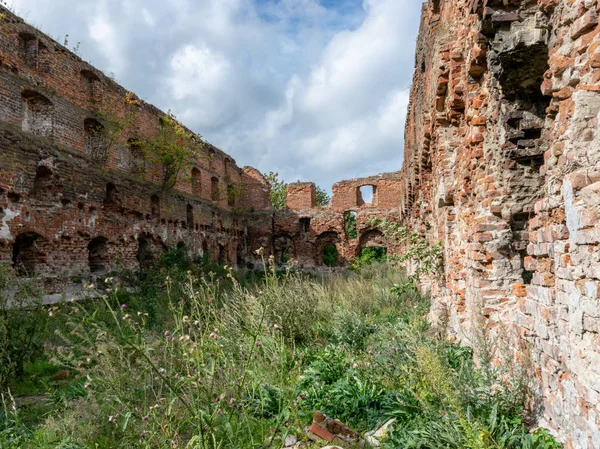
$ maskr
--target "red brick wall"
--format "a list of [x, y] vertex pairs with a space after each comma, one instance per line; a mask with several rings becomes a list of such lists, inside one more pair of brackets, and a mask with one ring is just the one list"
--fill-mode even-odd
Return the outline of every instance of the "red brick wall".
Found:
[[[112, 116], [124, 116], [128, 107], [124, 102], [127, 92], [112, 80], [47, 36], [25, 23], [19, 18], [3, 9], [6, 19], [0, 21], [0, 59], [2, 63], [0, 73], [0, 120], [22, 127], [25, 114], [23, 92], [35, 92], [50, 101], [53, 109], [51, 138], [55, 143], [75, 150], [84, 151], [86, 134], [84, 127], [84, 120], [100, 117], [98, 113], [109, 109]], [[201, 190], [197, 193], [202, 199], [212, 199], [211, 178], [218, 177], [219, 189], [218, 206], [228, 208], [227, 189], [228, 184], [236, 191], [240, 191], [241, 171], [232, 158], [205, 141], [198, 150], [195, 166], [201, 173]], [[127, 140], [133, 138], [143, 141], [152, 138], [158, 132], [163, 112], [133, 96], [137, 104], [134, 124], [121, 132], [112, 148], [105, 168], [129, 172]], [[135, 175], [151, 182], [160, 182], [160, 168], [146, 160], [147, 168], [144, 173]], [[176, 186], [177, 190], [191, 193], [190, 173], [181, 173]], [[37, 58], [28, 58], [23, 49], [24, 36], [38, 48]], [[90, 88], [90, 76], [95, 80]]]
[[[222, 254], [222, 261], [234, 265], [245, 257], [247, 249], [246, 236], [250, 213], [270, 208], [269, 191], [264, 180], [257, 171], [248, 167], [242, 171], [232, 158], [207, 142], [201, 144], [193, 167], [178, 177], [175, 188], [165, 192], [161, 190], [161, 167], [147, 160], [143, 171], [130, 164], [131, 148], [127, 146], [128, 139], [151, 140], [159, 130], [164, 113], [128, 93], [113, 81], [50, 38], [1, 7], [0, 27], [0, 260], [22, 266], [21, 259], [47, 279], [49, 292], [59, 292], [72, 281], [90, 276], [89, 245], [91, 241], [105, 240], [103, 252], [107, 271], [120, 266], [132, 268], [142, 265], [167, 247], [184, 246], [191, 257], [208, 252], [216, 259]], [[122, 116], [130, 108], [136, 111], [132, 124], [117, 135], [105, 164], [94, 161], [86, 151], [86, 120], [103, 118], [97, 113], [109, 107], [113, 116]], [[160, 212], [152, 205], [152, 197], [159, 198]], [[129, 106], [124, 102], [128, 94], [133, 101]], [[192, 189], [192, 169], [196, 175]]]
[[307, 210], [316, 207], [316, 187], [314, 183], [298, 183], [289, 184], [287, 188], [286, 205], [289, 210]]
[[433, 317], [448, 313], [451, 330], [466, 341], [473, 341], [473, 330], [484, 324], [493, 337], [508, 334], [517, 361], [530, 357], [534, 364], [531, 371], [536, 375], [541, 399], [541, 423], [556, 431], [568, 448], [600, 447], [600, 380], [598, 337], [600, 318], [597, 293], [600, 234], [597, 224], [600, 149], [597, 124], [600, 111], [600, 65], [596, 61], [600, 41], [597, 16], [598, 1], [542, 0], [538, 1], [446, 0], [437, 11], [431, 2], [423, 5], [421, 29], [417, 43], [416, 66], [406, 127], [400, 210], [403, 222], [444, 245], [445, 279], [432, 287]]
[[[394, 174], [382, 174], [367, 178], [363, 178], [337, 182], [332, 188], [333, 194], [331, 202], [331, 208], [338, 212], [342, 212], [359, 208], [394, 209], [398, 207], [400, 197], [402, 190], [402, 185], [400, 177], [398, 173]], [[374, 195], [371, 203], [367, 203], [361, 197], [360, 188], [374, 186]]]
[[[306, 268], [323, 267], [323, 252], [326, 245], [331, 244], [336, 246], [339, 257], [339, 266], [348, 267], [364, 248], [370, 246], [382, 246], [387, 248], [389, 253], [400, 251], [395, 242], [386, 240], [379, 231], [373, 229], [367, 220], [377, 217], [385, 217], [398, 222], [398, 197], [401, 184], [398, 174], [383, 174], [374, 177], [337, 182], [333, 187], [333, 193], [330, 204], [326, 206], [315, 206], [315, 185], [311, 183], [296, 183], [288, 185], [287, 202], [287, 209], [275, 212], [271, 217], [270, 228], [267, 233], [265, 220], [258, 226], [251, 226], [251, 233], [249, 245], [249, 255], [254, 258], [254, 263], [260, 263], [260, 258], [253, 253], [262, 247], [266, 258], [272, 254], [277, 262], [281, 262], [283, 251], [300, 266]], [[377, 194], [372, 204], [359, 204], [358, 189], [364, 185], [374, 185], [377, 189]], [[353, 239], [345, 233], [344, 216], [345, 211], [356, 211], [357, 237]]]

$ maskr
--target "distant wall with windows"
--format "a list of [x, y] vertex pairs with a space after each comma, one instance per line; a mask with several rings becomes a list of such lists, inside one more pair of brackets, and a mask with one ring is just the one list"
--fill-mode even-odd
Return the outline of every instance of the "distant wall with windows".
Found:
[[314, 183], [302, 182], [290, 184], [287, 190], [286, 209], [273, 213], [271, 231], [267, 237], [251, 239], [250, 247], [255, 250], [261, 247], [265, 248], [267, 256], [272, 255], [276, 264], [285, 264], [292, 261], [301, 268], [349, 267], [354, 259], [361, 256], [365, 248], [381, 248], [383, 252], [395, 253], [400, 249], [395, 241], [385, 237], [381, 231], [373, 226], [369, 220], [375, 218], [387, 218], [394, 221], [399, 219], [399, 203], [401, 182], [399, 173], [390, 173], [369, 177], [336, 182], [332, 189], [332, 196], [329, 205], [321, 206], [316, 205], [316, 187]]

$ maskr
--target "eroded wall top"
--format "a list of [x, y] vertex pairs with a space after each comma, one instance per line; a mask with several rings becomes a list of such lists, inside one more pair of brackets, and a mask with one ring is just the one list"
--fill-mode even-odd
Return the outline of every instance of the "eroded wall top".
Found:
[[[140, 143], [156, 138], [160, 131], [165, 113], [128, 92], [113, 80], [43, 33], [29, 25], [6, 9], [0, 6], [3, 17], [0, 21], [0, 79], [3, 87], [0, 91], [0, 120], [20, 127], [25, 131], [52, 139], [55, 143], [84, 153], [101, 165], [159, 185], [163, 176], [162, 166], [142, 151]], [[242, 195], [241, 190], [251, 178], [242, 183], [242, 170], [236, 164], [234, 159], [213, 145], [196, 136], [195, 161], [177, 180], [176, 189], [218, 204], [222, 208], [260, 209], [268, 207], [268, 195], [260, 195], [261, 189], [250, 185], [253, 195]], [[248, 204], [244, 204], [239, 199], [243, 197]], [[115, 131], [119, 127], [119, 136]]]

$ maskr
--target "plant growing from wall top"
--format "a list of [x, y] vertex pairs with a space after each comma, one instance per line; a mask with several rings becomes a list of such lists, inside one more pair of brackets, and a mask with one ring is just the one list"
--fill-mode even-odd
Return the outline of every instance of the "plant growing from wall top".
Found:
[[330, 197], [326, 191], [320, 187], [316, 185], [316, 202], [317, 206], [326, 206], [328, 205], [330, 201]]
[[423, 235], [402, 226], [398, 223], [389, 221], [385, 218], [374, 218], [367, 221], [368, 224], [381, 230], [385, 237], [397, 243], [402, 249], [400, 254], [389, 255], [388, 258], [392, 263], [408, 265], [410, 273], [408, 276], [409, 283], [394, 286], [394, 290], [399, 293], [402, 293], [409, 289], [416, 289], [420, 283], [424, 278], [436, 276], [439, 272], [443, 265], [442, 250], [441, 243], [430, 244]]
[[163, 116], [160, 129], [155, 137], [147, 142], [144, 146], [146, 156], [149, 161], [155, 163], [161, 167], [161, 187], [163, 191], [167, 191], [174, 187], [179, 177], [180, 173], [189, 171], [193, 164], [197, 153], [197, 142], [198, 136], [194, 135], [178, 122], [173, 114], [170, 112]]
[[286, 205], [287, 185], [284, 181], [279, 178], [279, 174], [276, 172], [270, 172], [264, 175], [264, 177], [269, 183], [271, 186], [270, 196], [272, 207], [276, 210], [281, 210], [285, 209]]
[[110, 154], [122, 140], [122, 136], [134, 126], [139, 109], [140, 103], [132, 92], [127, 92], [121, 102], [106, 102], [99, 105], [93, 104], [90, 109], [95, 109], [98, 120], [98, 124], [93, 124], [89, 127], [88, 133], [99, 142], [94, 148], [94, 154], [91, 155], [94, 161], [104, 163], [107, 161]]

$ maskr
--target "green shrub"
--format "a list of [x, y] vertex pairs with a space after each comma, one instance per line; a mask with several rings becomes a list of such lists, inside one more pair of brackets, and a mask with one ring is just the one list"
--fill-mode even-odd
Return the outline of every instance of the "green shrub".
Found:
[[329, 243], [324, 246], [323, 255], [323, 264], [328, 267], [335, 267], [339, 265], [339, 257], [337, 249], [334, 244]]
[[333, 316], [332, 325], [332, 334], [335, 341], [339, 344], [346, 345], [355, 350], [359, 351], [363, 350], [369, 336], [375, 333], [377, 329], [376, 325], [368, 321], [366, 317], [358, 315], [343, 309]]
[[387, 259], [387, 249], [383, 247], [368, 247], [362, 249], [360, 256], [353, 260], [352, 270], [360, 270], [362, 267], [370, 265], [374, 263], [385, 263]]
[[276, 417], [284, 411], [287, 401], [286, 393], [282, 388], [275, 386], [262, 384], [259, 385], [248, 394], [248, 398], [244, 400], [245, 404], [249, 409], [252, 414], [265, 418], [272, 418]]

